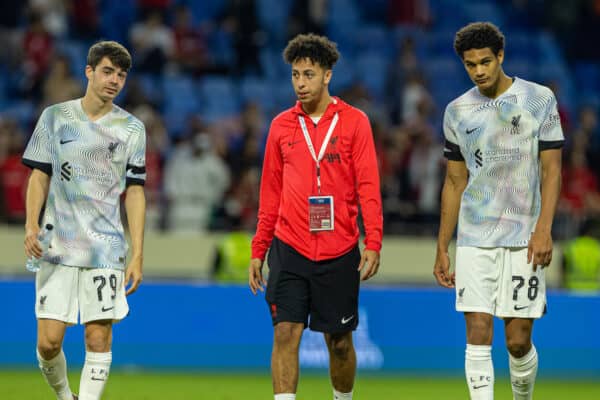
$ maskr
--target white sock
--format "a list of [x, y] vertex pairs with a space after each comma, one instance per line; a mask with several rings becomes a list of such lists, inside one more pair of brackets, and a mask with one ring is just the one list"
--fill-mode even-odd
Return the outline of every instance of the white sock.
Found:
[[491, 354], [491, 346], [487, 345], [475, 345], [467, 344], [466, 350], [465, 365], [466, 377], [469, 389], [471, 400], [493, 400], [494, 373]]
[[536, 349], [533, 343], [530, 350], [526, 355], [521, 358], [515, 358], [509, 352], [509, 363], [511, 382], [514, 400], [532, 400], [534, 386], [538, 367], [538, 357]]
[[47, 382], [55, 392], [59, 400], [72, 400], [73, 397], [69, 385], [67, 377], [67, 370], [66, 359], [63, 350], [61, 349], [60, 353], [51, 360], [44, 360], [38, 351], [36, 351], [39, 366]]
[[296, 398], [296, 394], [290, 393], [284, 393], [280, 394], [275, 394], [274, 399], [275, 400], [295, 400]]
[[98, 400], [101, 398], [109, 373], [112, 357], [112, 352], [101, 353], [91, 352], [86, 352], [85, 362], [83, 368], [80, 381], [79, 398], [81, 400]]
[[347, 393], [343, 393], [338, 391], [334, 389], [333, 392], [334, 392], [334, 396], [333, 399], [336, 400], [352, 400], [353, 391], [351, 391]]

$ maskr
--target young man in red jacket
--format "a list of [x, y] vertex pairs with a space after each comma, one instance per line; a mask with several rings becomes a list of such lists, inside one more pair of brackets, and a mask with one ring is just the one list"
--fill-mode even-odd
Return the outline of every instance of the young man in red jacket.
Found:
[[[299, 35], [288, 43], [283, 55], [292, 68], [292, 82], [298, 101], [295, 106], [279, 114], [272, 122], [267, 142], [263, 166], [257, 231], [252, 243], [252, 257], [249, 269], [249, 284], [253, 294], [267, 286], [266, 296], [274, 326], [274, 340], [272, 358], [272, 372], [275, 400], [295, 399], [298, 377], [298, 352], [303, 329], [308, 326], [315, 331], [323, 332], [330, 356], [330, 371], [335, 399], [351, 399], [356, 367], [356, 356], [352, 341], [352, 332], [358, 325], [358, 296], [360, 279], [367, 280], [377, 273], [382, 239], [382, 213], [378, 169], [371, 127], [367, 117], [363, 112], [330, 95], [328, 89], [333, 66], [340, 56], [335, 44], [323, 36]], [[361, 257], [358, 246], [359, 230], [356, 222], [359, 202], [366, 232], [365, 249]], [[263, 261], [269, 248], [268, 264], [269, 270], [268, 285], [262, 274]]]

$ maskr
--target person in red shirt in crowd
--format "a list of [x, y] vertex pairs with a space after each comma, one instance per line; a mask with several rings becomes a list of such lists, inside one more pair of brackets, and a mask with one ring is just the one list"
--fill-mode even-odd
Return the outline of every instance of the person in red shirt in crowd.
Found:
[[4, 120], [0, 119], [0, 147], [6, 150], [6, 154], [0, 154], [0, 198], [0, 217], [9, 223], [21, 223], [25, 221], [25, 198], [26, 186], [30, 171], [28, 168], [21, 163], [21, 154], [23, 147], [23, 138], [14, 120]]
[[[293, 87], [298, 99], [296, 105], [275, 117], [271, 124], [265, 151], [260, 192], [257, 230], [252, 243], [252, 257], [249, 268], [249, 287], [254, 294], [265, 289], [274, 328], [274, 339], [271, 365], [275, 400], [295, 399], [299, 368], [298, 352], [303, 329], [310, 324], [310, 330], [323, 332], [330, 356], [330, 373], [335, 399], [351, 399], [356, 367], [356, 356], [352, 340], [352, 332], [358, 325], [358, 296], [360, 279], [367, 280], [377, 273], [379, 266], [383, 222], [378, 168], [372, 131], [368, 118], [363, 112], [330, 95], [328, 85], [332, 77], [332, 68], [340, 55], [335, 44], [323, 36], [300, 34], [290, 41], [283, 53], [285, 61], [291, 65]], [[360, 203], [365, 229], [365, 249], [361, 256], [358, 245], [359, 231], [356, 220]], [[269, 248], [268, 262], [269, 270], [268, 282], [263, 278], [262, 269], [266, 253]]]

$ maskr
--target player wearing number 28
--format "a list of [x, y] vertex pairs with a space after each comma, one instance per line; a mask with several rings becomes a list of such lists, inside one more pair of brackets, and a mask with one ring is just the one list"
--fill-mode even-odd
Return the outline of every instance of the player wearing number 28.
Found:
[[[504, 323], [513, 395], [515, 400], [531, 399], [538, 366], [537, 352], [531, 340], [533, 321], [545, 314], [546, 292], [544, 270], [550, 263], [552, 254], [551, 228], [560, 189], [561, 163], [561, 150], [564, 140], [554, 95], [548, 88], [516, 77], [508, 77], [501, 66], [504, 60], [504, 36], [492, 23], [471, 23], [456, 33], [454, 47], [475, 87], [451, 102], [446, 108], [443, 125], [446, 142], [444, 151], [448, 161], [447, 172], [442, 193], [441, 218], [434, 272], [439, 285], [456, 289], [456, 309], [465, 315], [467, 335], [465, 370], [471, 399], [493, 400], [494, 375], [491, 354], [494, 315], [503, 319]], [[458, 222], [455, 273], [449, 273], [448, 245]]]
[[[361, 111], [330, 95], [327, 87], [333, 75], [332, 68], [339, 56], [335, 44], [324, 37], [311, 34], [298, 36], [290, 41], [284, 52], [284, 58], [291, 66], [291, 82], [298, 98], [296, 105], [278, 115], [272, 122], [267, 140], [262, 173], [257, 231], [252, 243], [252, 258], [249, 270], [249, 284], [253, 293], [263, 289], [262, 265], [268, 248], [269, 274], [266, 291], [266, 297], [275, 330], [271, 365], [275, 400], [294, 400], [298, 379], [298, 350], [303, 329], [309, 325], [312, 330], [323, 332], [330, 356], [330, 370], [335, 399], [352, 399], [356, 360], [351, 334], [358, 324], [358, 297], [360, 277], [367, 280], [377, 272], [382, 238], [382, 215], [378, 169], [372, 132], [367, 116]], [[359, 232], [356, 220], [360, 204], [365, 228], [365, 249], [361, 256], [358, 248]]]
[[[67, 367], [62, 345], [66, 327], [79, 321], [85, 325], [86, 354], [79, 389], [79, 400], [100, 399], [108, 376], [111, 362], [112, 323], [123, 319], [129, 312], [126, 295], [136, 290], [142, 279], [142, 251], [145, 210], [144, 184], [145, 180], [145, 128], [139, 120], [114, 104], [113, 100], [123, 88], [131, 62], [130, 53], [117, 42], [97, 42], [89, 50], [85, 72], [88, 82], [85, 97], [50, 106], [42, 112], [23, 157], [23, 163], [32, 168], [27, 190], [25, 250], [27, 256], [42, 257], [41, 267], [36, 274], [36, 299], [35, 308], [38, 324], [37, 357], [43, 375], [59, 400], [73, 399], [67, 378]], [[37, 238], [39, 217], [44, 204], [43, 225], [52, 224], [50, 247], [43, 255]], [[125, 205], [132, 245], [131, 259], [126, 263], [128, 250], [120, 215], [120, 195], [126, 191]], [[125, 286], [131, 282], [126, 294]]]

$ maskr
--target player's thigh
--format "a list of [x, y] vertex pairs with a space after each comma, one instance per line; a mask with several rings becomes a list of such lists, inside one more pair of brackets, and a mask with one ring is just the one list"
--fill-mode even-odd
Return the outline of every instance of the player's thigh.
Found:
[[493, 248], [465, 247], [461, 246], [456, 248], [455, 277], [456, 305], [456, 311], [464, 312], [485, 313], [494, 315], [495, 311], [497, 291], [499, 286], [500, 270], [498, 266], [499, 256], [499, 249]]
[[82, 323], [87, 323], [91, 321], [108, 320], [115, 322], [119, 321], [126, 317], [129, 311], [125, 293], [124, 280], [124, 271], [113, 269], [87, 268], [81, 268], [79, 287], [80, 319]]
[[44, 262], [41, 262], [40, 269], [36, 274], [36, 294], [35, 313], [38, 320], [46, 319], [59, 321], [71, 325], [77, 323], [78, 298], [78, 285], [79, 273], [78, 268]]
[[305, 327], [308, 323], [309, 305], [309, 282], [307, 277], [300, 272], [310, 270], [310, 262], [276, 237], [271, 246], [268, 257], [269, 272], [265, 297], [271, 314], [273, 325], [283, 322], [303, 323]]
[[497, 315], [504, 318], [539, 318], [544, 314], [546, 306], [546, 292], [545, 271], [538, 267], [536, 271], [533, 270], [533, 266], [527, 262], [527, 248], [505, 248], [504, 262], [498, 298]]
[[360, 253], [357, 246], [342, 256], [335, 259], [317, 263], [312, 271], [310, 293], [311, 298], [310, 319], [310, 329], [316, 331], [333, 334], [349, 332], [356, 329], [359, 321], [358, 304], [360, 281], [360, 274], [358, 267], [360, 260]]

